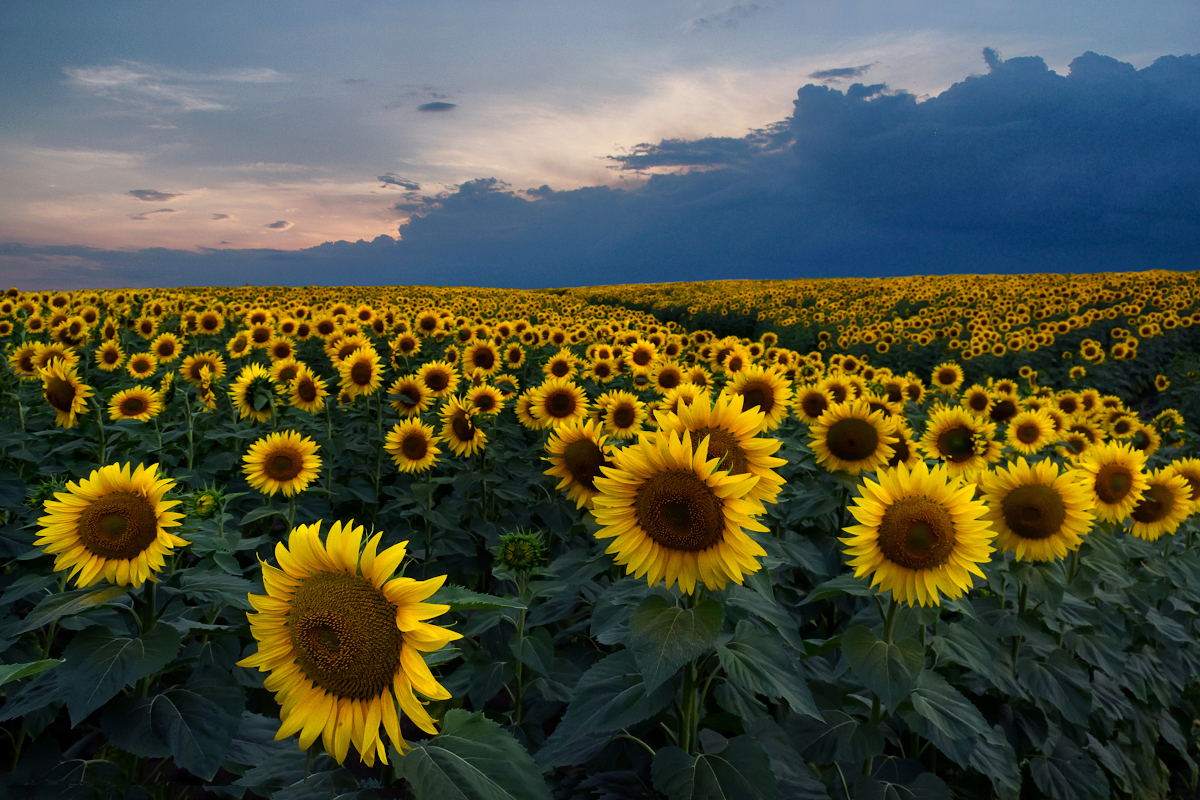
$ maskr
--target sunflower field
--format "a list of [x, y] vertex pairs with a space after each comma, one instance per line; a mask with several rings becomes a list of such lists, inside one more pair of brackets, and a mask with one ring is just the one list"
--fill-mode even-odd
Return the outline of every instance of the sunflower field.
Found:
[[53, 292], [9, 290], [0, 297], [0, 795], [51, 798], [415, 798], [419, 800], [888, 800], [1195, 797], [1200, 770], [1200, 424], [1200, 273], [1152, 273], [726, 282], [525, 291], [420, 287], [195, 288]]

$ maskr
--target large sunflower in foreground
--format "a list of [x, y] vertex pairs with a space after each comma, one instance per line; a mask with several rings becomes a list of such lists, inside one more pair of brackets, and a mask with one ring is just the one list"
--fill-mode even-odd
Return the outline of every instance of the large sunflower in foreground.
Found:
[[1187, 479], [1167, 467], [1146, 475], [1147, 486], [1140, 500], [1129, 515], [1131, 520], [1130, 532], [1135, 536], [1150, 541], [1155, 541], [1163, 535], [1173, 533], [1192, 511], [1191, 491]]
[[856, 577], [872, 575], [871, 585], [892, 593], [893, 598], [915, 605], [940, 605], [940, 594], [956, 599], [973, 586], [972, 574], [985, 577], [978, 565], [991, 559], [993, 532], [985, 518], [986, 506], [973, 498], [974, 486], [950, 475], [944, 465], [929, 469], [923, 461], [911, 470], [904, 466], [878, 471], [879, 483], [864, 479], [860, 495], [849, 509], [859, 524], [844, 529], [852, 536], [841, 539]]
[[543, 473], [561, 479], [556, 488], [567, 492], [568, 497], [576, 502], [577, 508], [592, 508], [594, 499], [599, 493], [594, 481], [602, 475], [600, 467], [612, 467], [611, 454], [612, 448], [604, 444], [607, 438], [603, 431], [601, 422], [593, 420], [576, 420], [568, 424], [554, 428], [545, 446], [547, 457], [543, 459], [552, 465]]
[[787, 464], [786, 460], [773, 456], [783, 443], [776, 438], [755, 436], [762, 429], [764, 412], [756, 407], [743, 408], [744, 395], [721, 394], [711, 403], [707, 395], [700, 396], [689, 406], [681, 406], [677, 413], [657, 412], [655, 416], [662, 431], [690, 432], [694, 442], [699, 442], [708, 437], [708, 457], [720, 459], [718, 467], [731, 475], [752, 474], [759, 479], [747, 495], [747, 499], [759, 503], [756, 514], [765, 512], [762, 503], [774, 503], [785, 481], [774, 469]]
[[1080, 546], [1082, 539], [1092, 528], [1094, 517], [1090, 512], [1091, 500], [1079, 484], [1073, 471], [1059, 472], [1059, 465], [1048, 459], [1029, 465], [1023, 457], [1015, 462], [982, 475], [982, 483], [988, 508], [988, 517], [996, 531], [996, 543], [999, 549], [1013, 552], [1018, 560], [1047, 561], [1065, 557]]
[[403, 753], [407, 746], [400, 732], [400, 711], [425, 733], [436, 734], [435, 724], [413, 691], [438, 701], [452, 697], [433, 676], [420, 653], [439, 650], [462, 635], [424, 621], [449, 611], [449, 605], [423, 603], [444, 583], [445, 575], [424, 581], [392, 576], [406, 554], [407, 541], [378, 552], [382, 532], [371, 537], [363, 548], [363, 527], [335, 522], [323, 544], [319, 538], [320, 523], [293, 528], [287, 545], [278, 542], [275, 552], [279, 568], [261, 564], [265, 595], [248, 595], [257, 613], [248, 615], [251, 630], [259, 650], [237, 664], [270, 673], [264, 684], [281, 706], [278, 740], [299, 733], [299, 749], [306, 750], [320, 737], [326, 752], [342, 764], [352, 743], [365, 764], [388, 760], [380, 725], [397, 751]]
[[281, 490], [287, 498], [304, 491], [318, 476], [322, 461], [315, 453], [320, 447], [310, 438], [304, 437], [293, 431], [284, 431], [270, 434], [254, 442], [243, 459], [243, 470], [250, 485], [263, 494], [272, 495]]
[[433, 397], [421, 379], [414, 375], [408, 375], [396, 379], [387, 390], [388, 396], [396, 396], [395, 400], [390, 401], [389, 405], [403, 417], [418, 417], [432, 405]]
[[881, 411], [871, 411], [867, 401], [854, 400], [844, 403], [834, 404], [824, 412], [810, 430], [810, 445], [819, 464], [829, 471], [844, 471], [854, 474], [864, 471], [872, 471], [885, 464], [893, 455], [897, 437], [892, 434], [893, 423], [888, 420]]
[[744, 576], [760, 569], [758, 558], [767, 555], [759, 544], [743, 532], [743, 528], [764, 532], [768, 530], [753, 518], [757, 505], [745, 498], [758, 479], [750, 474], [734, 476], [717, 469], [718, 459], [709, 458], [707, 438], [693, 448], [691, 433], [662, 432], [656, 435], [640, 434], [638, 444], [614, 452], [615, 468], [601, 467], [605, 477], [594, 479], [600, 494], [593, 499], [593, 516], [603, 528], [594, 534], [600, 539], [613, 539], [605, 551], [636, 578], [645, 577], [651, 587], [664, 579], [668, 589], [678, 580], [681, 590], [691, 595], [698, 580], [711, 590], [723, 589], [730, 580], [741, 585]]
[[174, 481], [158, 476], [158, 465], [139, 465], [131, 472], [130, 465], [111, 464], [91, 472], [88, 478], [66, 484], [66, 491], [57, 493], [43, 504], [46, 515], [37, 520], [42, 529], [35, 543], [48, 553], [56, 555], [55, 571], [70, 570], [69, 578], [76, 578], [76, 587], [90, 586], [103, 578], [114, 584], [139, 587], [165, 566], [165, 556], [190, 543], [168, 532], [166, 528], [179, 525], [184, 515], [167, 510], [180, 502], [162, 498], [175, 485]]
[[92, 396], [92, 388], [81, 382], [74, 369], [61, 359], [53, 359], [50, 364], [39, 371], [43, 386], [43, 392], [46, 402], [55, 410], [55, 422], [58, 427], [71, 428], [77, 424], [78, 416], [87, 413], [87, 398]]
[[1092, 500], [1094, 513], [1102, 521], [1117, 522], [1127, 517], [1141, 499], [1148, 483], [1144, 471], [1146, 456], [1125, 444], [1111, 441], [1097, 444], [1085, 452], [1078, 462], [1078, 476]]

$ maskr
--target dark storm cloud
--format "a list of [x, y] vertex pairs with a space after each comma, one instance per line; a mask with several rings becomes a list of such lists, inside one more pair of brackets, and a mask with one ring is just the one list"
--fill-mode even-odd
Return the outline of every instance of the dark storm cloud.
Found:
[[267, 224], [263, 227], [274, 230], [286, 230], [293, 227], [293, 222], [282, 220]]
[[389, 172], [376, 178], [383, 184], [383, 189], [390, 185], [400, 187], [412, 191], [418, 190], [421, 188], [419, 183], [410, 180], [399, 176], [394, 173]]
[[126, 194], [138, 200], [148, 202], [168, 202], [174, 199], [185, 196], [185, 194], [164, 192], [146, 189], [129, 190]]
[[817, 71], [809, 74], [807, 77], [815, 80], [828, 81], [835, 81], [853, 78], [860, 77], [868, 71], [872, 65], [867, 64], [856, 67], [837, 68]]
[[144, 212], [135, 215], [131, 215], [131, 219], [138, 220], [146, 220], [151, 219], [153, 215], [170, 214], [180, 213], [176, 210], [171, 208], [164, 208], [152, 211]]
[[[75, 277], [77, 285], [160, 285], [164, 275], [183, 275], [193, 283], [370, 284], [412, 283], [526, 287], [704, 279], [967, 273], [1082, 272], [1158, 269], [1192, 270], [1200, 258], [1200, 56], [1164, 56], [1142, 70], [1090, 51], [1074, 60], [1067, 75], [1056, 75], [1037, 57], [1001, 59], [994, 51], [985, 55], [988, 73], [967, 78], [926, 102], [882, 84], [853, 84], [845, 92], [812, 83], [799, 89], [789, 118], [741, 138], [667, 140], [612, 157], [616, 169], [635, 171], [653, 166], [687, 168], [686, 174], [657, 174], [631, 191], [598, 186], [567, 191], [515, 190], [494, 178], [480, 178], [433, 196], [408, 191], [395, 206], [411, 215], [399, 241], [341, 242], [295, 252], [251, 250], [109, 252], [75, 248], [0, 247], [0, 270], [28, 277], [29, 289]], [[53, 256], [53, 268], [29, 259], [35, 254]]]
[[418, 111], [427, 112], [443, 112], [448, 111], [456, 107], [457, 104], [438, 101], [421, 104], [417, 108]]

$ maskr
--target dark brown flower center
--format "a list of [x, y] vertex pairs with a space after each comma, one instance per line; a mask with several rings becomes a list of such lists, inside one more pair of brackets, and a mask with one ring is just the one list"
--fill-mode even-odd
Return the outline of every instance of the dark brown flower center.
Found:
[[472, 402], [475, 408], [484, 413], [488, 413], [494, 409], [496, 405], [496, 400], [494, 396], [486, 392], [476, 395]]
[[660, 387], [665, 390], [669, 390], [678, 387], [682, 381], [682, 375], [677, 369], [663, 369], [658, 373], [657, 382]]
[[119, 352], [114, 349], [108, 349], [104, 351], [102, 358], [105, 364], [116, 364], [120, 357]]
[[298, 382], [296, 389], [297, 394], [303, 402], [308, 403], [314, 402], [318, 396], [317, 387], [311, 378], [306, 378]]
[[894, 467], [902, 463], [907, 463], [911, 455], [911, 445], [903, 435], [898, 435], [898, 441], [893, 446], [894, 452], [893, 456], [888, 460], [887, 465], [889, 468]]
[[419, 461], [427, 455], [428, 451], [428, 441], [426, 435], [420, 432], [411, 432], [402, 440], [401, 447], [401, 451], [406, 458], [412, 461]]
[[629, 428], [635, 424], [636, 420], [636, 408], [632, 403], [624, 402], [615, 406], [610, 412], [609, 416], [611, 424], [616, 428], [620, 430], [624, 430]]
[[443, 370], [431, 370], [426, 373], [424, 380], [427, 386], [435, 393], [443, 390], [449, 385], [449, 375]]
[[828, 400], [824, 394], [815, 391], [807, 394], [801, 399], [800, 404], [802, 410], [807, 417], [811, 419], [819, 418], [829, 406]]
[[757, 408], [765, 414], [770, 414], [775, 404], [774, 393], [770, 385], [762, 382], [755, 381], [746, 383], [741, 392], [745, 410]]
[[719, 469], [728, 471], [731, 476], [748, 472], [748, 461], [745, 453], [740, 447], [737, 439], [727, 430], [721, 428], [703, 427], [692, 434], [693, 445], [698, 445], [705, 437], [709, 437], [708, 458], [720, 458]]
[[281, 447], [269, 452], [263, 463], [263, 468], [268, 477], [281, 483], [293, 480], [300, 474], [303, 468], [303, 456], [293, 449], [286, 447]]
[[589, 438], [582, 438], [567, 445], [563, 452], [563, 462], [574, 481], [590, 491], [596, 491], [594, 480], [598, 477], [602, 477], [601, 466], [613, 467], [612, 463], [607, 459], [599, 446]]
[[990, 412], [990, 416], [993, 421], [1000, 422], [1004, 422], [1016, 415], [1018, 409], [1011, 399], [1002, 399], [993, 406]]
[[126, 560], [134, 558], [157, 539], [158, 523], [154, 508], [146, 498], [136, 492], [114, 492], [105, 495], [92, 502], [80, 515], [77, 530], [80, 541], [90, 552], [107, 559]]
[[76, 396], [76, 389], [69, 381], [56, 377], [52, 377], [45, 383], [45, 394], [48, 402], [58, 411], [65, 413], [70, 413]]
[[462, 412], [458, 412], [453, 417], [451, 423], [451, 428], [456, 438], [461, 442], [467, 443], [474, 440], [477, 429], [468, 415]]
[[122, 415], [128, 417], [135, 417], [145, 413], [148, 409], [149, 405], [143, 397], [137, 396], [130, 396], [123, 399], [119, 406], [119, 410]]
[[394, 680], [399, 666], [403, 640], [396, 624], [397, 607], [364, 577], [340, 573], [317, 573], [304, 580], [296, 590], [289, 614], [288, 626], [296, 660], [306, 677], [319, 687], [341, 698], [366, 700], [379, 697]]
[[486, 370], [491, 369], [495, 363], [495, 353], [489, 348], [480, 348], [473, 353], [472, 360], [472, 364], [476, 367]]
[[574, 413], [576, 409], [576, 401], [573, 394], [564, 390], [560, 390], [552, 393], [545, 404], [545, 409], [551, 417], [560, 418], [564, 418]]
[[1031, 422], [1018, 426], [1016, 433], [1017, 440], [1024, 444], [1029, 445], [1038, 441], [1041, 435], [1041, 430], [1039, 426]]
[[937, 439], [937, 447], [939, 452], [945, 460], [955, 463], [960, 463], [968, 461], [974, 456], [974, 432], [963, 426], [955, 426], [944, 431]]
[[1175, 496], [1168, 487], [1157, 484], [1151, 484], [1145, 492], [1142, 499], [1130, 515], [1135, 521], [1146, 524], [1156, 522], [1167, 518], [1175, 508]]
[[946, 563], [954, 548], [956, 537], [953, 521], [946, 509], [939, 504], [925, 497], [907, 497], [895, 501], [887, 508], [879, 525], [878, 542], [881, 552], [891, 562], [913, 570], [930, 569]]
[[359, 361], [352, 366], [350, 370], [351, 381], [357, 386], [366, 386], [370, 384], [373, 376], [373, 371], [370, 363], [363, 361]]
[[670, 549], [691, 552], [706, 550], [722, 540], [724, 528], [723, 503], [706, 483], [692, 472], [681, 470], [669, 470], [656, 473], [647, 480], [638, 491], [634, 502], [635, 514], [640, 527], [659, 545]]
[[1066, 507], [1061, 496], [1050, 486], [1042, 484], [1028, 484], [1017, 487], [1008, 493], [1001, 503], [1001, 510], [1006, 524], [1013, 533], [1023, 538], [1038, 540], [1049, 538], [1060, 531], [1066, 517]]
[[985, 393], [977, 392], [969, 396], [968, 402], [968, 406], [974, 411], [978, 413], [982, 413], [988, 409], [990, 399]]
[[830, 425], [826, 434], [826, 445], [830, 453], [842, 461], [855, 462], [867, 459], [876, 453], [880, 444], [879, 432], [868, 420], [853, 417], [839, 420]]
[[939, 371], [937, 378], [938, 382], [943, 386], [952, 386], [958, 379], [957, 374], [954, 370], [948, 369], [944, 369]]
[[1097, 496], [1105, 503], [1110, 505], [1120, 503], [1132, 489], [1133, 483], [1133, 473], [1125, 466], [1118, 464], [1107, 464], [1100, 468], [1096, 476], [1094, 486]]

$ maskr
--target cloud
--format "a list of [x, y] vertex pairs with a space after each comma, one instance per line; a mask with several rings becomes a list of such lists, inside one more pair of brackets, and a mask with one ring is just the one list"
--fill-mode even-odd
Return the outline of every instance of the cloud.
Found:
[[383, 184], [383, 188], [390, 186], [394, 186], [413, 191], [421, 189], [420, 184], [403, 177], [398, 176], [394, 173], [389, 172], [376, 178]]
[[225, 213], [213, 213], [211, 216], [212, 220], [231, 220], [235, 218], [232, 215]]
[[[926, 102], [888, 85], [854, 83], [843, 91], [812, 82], [798, 89], [786, 118], [740, 137], [670, 138], [610, 156], [614, 170], [674, 170], [674, 174], [653, 174], [637, 188], [515, 189], [492, 176], [470, 180], [437, 193], [410, 191], [391, 201], [408, 219], [399, 228], [402, 241], [336, 242], [296, 251], [246, 249], [105, 251], [89, 248], [0, 246], [0, 263], [29, 280], [29, 286], [161, 285], [169, 274], [193, 285], [264, 284], [411, 284], [534, 287], [727, 278], [783, 278], [925, 274], [1193, 270], [1200, 257], [1200, 155], [1194, 140], [1200, 121], [1200, 55], [1164, 56], [1143, 70], [1091, 51], [1072, 60], [1067, 74], [1057, 74], [1035, 55], [1001, 59], [994, 51], [983, 58], [989, 72], [965, 78]], [[72, 274], [70, 263], [101, 265]]]
[[130, 190], [126, 193], [138, 200], [148, 202], [168, 202], [177, 198], [187, 196], [184, 194], [163, 192], [155, 190], [145, 189]]
[[286, 230], [293, 227], [294, 223], [284, 220], [282, 220], [267, 224], [263, 227], [273, 230]]
[[686, 27], [694, 31], [699, 31], [714, 27], [735, 28], [741, 22], [765, 9], [768, 6], [755, 3], [737, 2], [704, 15], [693, 18], [688, 22]]
[[255, 68], [206, 73], [171, 70], [127, 60], [116, 64], [62, 68], [68, 84], [79, 90], [123, 104], [160, 112], [220, 111], [233, 108], [226, 93], [213, 88], [212, 84], [268, 84], [288, 81], [288, 76], [269, 68]]
[[830, 81], [837, 81], [852, 78], [860, 77], [874, 65], [868, 64], [855, 67], [838, 68], [821, 70], [808, 74], [808, 77], [815, 80]]
[[135, 215], [131, 215], [130, 219], [142, 221], [151, 219], [153, 215], [180, 213], [176, 210], [171, 208], [164, 208], [152, 211], [144, 212]]
[[417, 108], [418, 111], [427, 112], [443, 112], [448, 111], [456, 107], [456, 104], [438, 101], [421, 104]]

